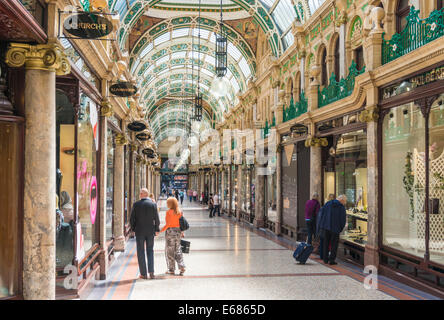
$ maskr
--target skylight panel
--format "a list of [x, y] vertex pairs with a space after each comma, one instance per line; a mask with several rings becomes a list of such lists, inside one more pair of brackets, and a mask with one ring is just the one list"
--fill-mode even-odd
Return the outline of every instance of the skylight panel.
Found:
[[205, 59], [205, 62], [209, 63], [213, 65], [215, 65], [215, 58], [209, 55], [207, 55]]
[[237, 61], [239, 60], [242, 55], [240, 51], [230, 42], [228, 44], [228, 50], [227, 50], [230, 55]]
[[276, 0], [261, 0], [261, 2], [270, 8], [272, 7], [275, 1]]
[[156, 61], [156, 65], [159, 65], [169, 60], [170, 59], [168, 55], [165, 56], [161, 58]]
[[230, 81], [230, 82], [232, 85], [234, 89], [235, 94], [236, 93], [239, 92], [240, 88], [235, 78], [232, 78]]
[[308, 0], [308, 2], [311, 14], [313, 15], [316, 10], [326, 1], [324, 0]]
[[292, 33], [293, 32], [289, 32], [284, 36], [284, 40], [286, 44], [287, 48], [291, 46], [294, 42], [294, 37]]
[[141, 53], [140, 56], [142, 58], [144, 58], [153, 48], [153, 44], [152, 42], [148, 44]]
[[152, 70], [153, 70], [154, 66], [155, 65], [151, 65], [145, 72], [143, 75], [143, 76], [145, 79]]
[[157, 46], [165, 42], [170, 40], [170, 32], [167, 32], [163, 34], [155, 39], [154, 40], [154, 45]]
[[201, 72], [211, 77], [214, 75], [212, 72], [204, 68], [203, 69], [202, 67]]
[[282, 32], [288, 30], [292, 23], [296, 18], [296, 13], [294, 8], [292, 5], [290, 0], [280, 0], [280, 1], [273, 12], [272, 15]]
[[184, 37], [188, 35], [190, 29], [188, 28], [179, 28], [181, 29], [176, 29], [172, 31], [172, 38]]
[[239, 64], [239, 66], [246, 79], [248, 79], [251, 74], [251, 72], [247, 62], [244, 57], [242, 57], [238, 64]]
[[[208, 39], [210, 33], [209, 31], [204, 29], [200, 29], [200, 35], [201, 39]], [[197, 38], [199, 33], [199, 28], [194, 28], [193, 31], [193, 36]]]
[[185, 51], [181, 51], [179, 52], [175, 52], [171, 54], [171, 59], [184, 58], [186, 57], [186, 53]]
[[214, 32], [212, 33], [211, 34], [209, 41], [214, 44], [215, 44], [215, 33]]
[[140, 63], [140, 59], [138, 58], [133, 64], [131, 71], [131, 73], [134, 73], [135, 69], [136, 70]]

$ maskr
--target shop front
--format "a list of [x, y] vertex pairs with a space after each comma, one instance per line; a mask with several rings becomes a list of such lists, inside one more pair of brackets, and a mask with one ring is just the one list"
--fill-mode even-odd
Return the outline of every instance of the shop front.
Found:
[[265, 178], [264, 195], [265, 199], [264, 218], [266, 227], [274, 232], [276, 223], [278, 218], [277, 215], [277, 179], [276, 164], [277, 158], [275, 154], [270, 159], [266, 168], [267, 172]]
[[325, 204], [329, 200], [334, 199], [343, 194], [347, 196], [346, 211], [346, 225], [340, 236], [340, 243], [338, 251], [338, 255], [347, 260], [363, 265], [365, 248], [367, 241], [368, 214], [367, 207], [367, 192], [368, 188], [367, 177], [367, 145], [366, 122], [359, 122], [359, 112], [355, 112], [318, 124], [317, 128], [320, 137], [324, 137], [328, 142], [328, 146], [322, 149], [322, 170], [323, 182], [321, 204]]
[[254, 178], [254, 169], [252, 165], [248, 165], [241, 166], [242, 170], [242, 185], [240, 186], [242, 195], [241, 200], [240, 198], [241, 204], [241, 208], [240, 212], [241, 216], [241, 219], [250, 223], [253, 223], [254, 219], [254, 201], [255, 197], [254, 193], [255, 189]]
[[310, 149], [305, 146], [305, 136], [294, 138], [288, 138], [282, 141], [281, 146], [281, 183], [282, 211], [281, 234], [285, 237], [299, 241], [306, 241], [307, 234], [305, 220], [305, 204], [310, 198], [310, 190], [306, 187], [310, 185]]
[[237, 216], [236, 215], [237, 202], [238, 194], [238, 187], [239, 189], [238, 182], [238, 166], [236, 165], [231, 165], [231, 184], [230, 188], [231, 202], [231, 209], [229, 213], [229, 215]]
[[380, 213], [379, 222], [381, 267], [383, 271], [399, 278], [413, 279], [436, 290], [443, 290], [444, 286], [444, 65], [440, 64], [399, 80], [380, 89], [380, 102], [381, 114], [379, 118], [379, 132], [380, 144], [379, 157], [381, 164], [379, 169], [380, 183]]

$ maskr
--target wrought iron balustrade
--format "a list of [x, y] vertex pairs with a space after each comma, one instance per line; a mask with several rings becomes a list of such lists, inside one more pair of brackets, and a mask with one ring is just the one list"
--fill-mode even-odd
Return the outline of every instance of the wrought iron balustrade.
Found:
[[306, 97], [304, 91], [301, 91], [299, 99], [299, 101], [295, 102], [294, 101], [292, 96], [288, 107], [286, 109], [284, 106], [283, 115], [283, 122], [285, 122], [293, 119], [307, 112], [308, 102]]
[[419, 10], [416, 10], [413, 5], [410, 10], [409, 14], [406, 18], [407, 24], [403, 30], [399, 33], [394, 34], [390, 40], [385, 40], [383, 33], [382, 52], [382, 64], [385, 64], [398, 58], [444, 35], [444, 9], [438, 10], [434, 10], [429, 17], [422, 19], [419, 18]]
[[333, 72], [329, 80], [329, 85], [321, 90], [318, 88], [318, 107], [322, 107], [351, 95], [354, 89], [356, 75], [357, 76], [361, 74], [365, 71], [365, 66], [359, 71], [356, 64], [353, 60], [349, 69], [349, 75], [345, 78], [341, 78], [340, 81], [336, 81], [336, 77]]

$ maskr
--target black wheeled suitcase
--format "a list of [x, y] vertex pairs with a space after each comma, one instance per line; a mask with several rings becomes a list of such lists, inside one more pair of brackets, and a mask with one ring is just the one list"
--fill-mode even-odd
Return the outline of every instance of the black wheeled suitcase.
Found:
[[313, 251], [313, 246], [304, 242], [301, 242], [296, 249], [293, 254], [293, 256], [297, 262], [298, 262], [301, 264], [305, 264], [308, 259], [310, 255]]

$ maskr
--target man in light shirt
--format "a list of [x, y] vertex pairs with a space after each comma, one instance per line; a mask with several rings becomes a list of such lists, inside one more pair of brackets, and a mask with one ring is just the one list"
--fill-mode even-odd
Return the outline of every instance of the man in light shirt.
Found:
[[216, 213], [216, 209], [219, 217], [220, 215], [220, 206], [219, 197], [216, 193], [213, 197], [213, 215], [214, 217]]

